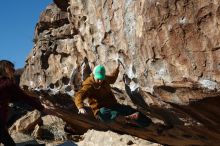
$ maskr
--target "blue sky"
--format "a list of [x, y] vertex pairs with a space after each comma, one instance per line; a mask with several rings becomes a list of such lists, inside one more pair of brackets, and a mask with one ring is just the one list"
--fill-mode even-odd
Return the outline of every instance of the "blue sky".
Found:
[[3, 0], [0, 4], [0, 60], [5, 59], [12, 61], [15, 65], [15, 68], [20, 68], [24, 67], [25, 62], [26, 58], [29, 54], [33, 46], [33, 42], [32, 42], [34, 34], [34, 30], [36, 23], [37, 23], [41, 13], [46, 8], [48, 4], [52, 4], [53, 0]]

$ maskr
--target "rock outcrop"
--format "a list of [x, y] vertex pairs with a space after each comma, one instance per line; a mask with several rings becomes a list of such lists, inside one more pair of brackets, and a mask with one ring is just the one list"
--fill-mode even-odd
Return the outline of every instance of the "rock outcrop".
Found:
[[[183, 130], [190, 135], [183, 134], [182, 139], [191, 139], [201, 140], [201, 143], [195, 143], [201, 145], [206, 145], [217, 142], [220, 136], [219, 126], [220, 116], [219, 108], [220, 88], [220, 31], [219, 27], [220, 21], [220, 2], [216, 0], [211, 1], [175, 0], [124, 0], [120, 1], [112, 0], [89, 1], [79, 0], [54, 0], [54, 4], [49, 5], [41, 15], [35, 29], [34, 40], [35, 44], [30, 54], [27, 59], [25, 68], [22, 76], [20, 85], [31, 89], [48, 91], [54, 94], [64, 94], [72, 96], [79, 88], [83, 80], [88, 76], [95, 65], [100, 64], [105, 65], [108, 73], [115, 68], [118, 60], [121, 61], [120, 74], [116, 83], [114, 89], [125, 90], [127, 95], [124, 94], [124, 100], [129, 100], [125, 97], [130, 97], [133, 106], [147, 115], [160, 120], [168, 125], [179, 126], [174, 133], [178, 133], [178, 130]], [[160, 143], [167, 144], [173, 143], [173, 141], [166, 141], [159, 138], [155, 140]], [[169, 135], [174, 139], [180, 137], [179, 136]], [[196, 144], [191, 141], [187, 144]]]
[[111, 131], [104, 132], [93, 130], [89, 130], [88, 132], [83, 135], [83, 141], [78, 142], [77, 145], [80, 146], [93, 146], [110, 145], [108, 146], [112, 145], [123, 146], [127, 145], [140, 146], [162, 146], [159, 144], [154, 143], [135, 137], [133, 137], [129, 135], [120, 135]]
[[36, 110], [35, 110], [31, 112], [28, 112], [26, 115], [19, 119], [11, 126], [10, 131], [22, 132], [26, 132], [34, 129], [34, 127], [38, 124], [42, 123], [41, 116], [40, 112]]
[[61, 88], [69, 82], [71, 76], [72, 70], [78, 66], [83, 62], [83, 58], [87, 56], [91, 69], [95, 65], [100, 64], [104, 64], [109, 72], [113, 69], [117, 59], [120, 59], [125, 68], [121, 68], [121, 76], [124, 72], [137, 86], [133, 87], [141, 87], [144, 91], [153, 92], [153, 86], [164, 85], [179, 82], [186, 83], [191, 82], [195, 82], [206, 88], [219, 90], [219, 83], [220, 79], [219, 74], [219, 57], [220, 45], [219, 40], [220, 32], [218, 28], [219, 22], [219, 1], [204, 2], [167, 0], [159, 1], [110, 1], [105, 0], [96, 2], [77, 0], [64, 1], [54, 0], [57, 5], [53, 4], [49, 5], [42, 14], [36, 26], [34, 39], [35, 45], [31, 53], [27, 59], [27, 62], [23, 76], [21, 85], [31, 85], [32, 88], [39, 87], [45, 88], [48, 87]]

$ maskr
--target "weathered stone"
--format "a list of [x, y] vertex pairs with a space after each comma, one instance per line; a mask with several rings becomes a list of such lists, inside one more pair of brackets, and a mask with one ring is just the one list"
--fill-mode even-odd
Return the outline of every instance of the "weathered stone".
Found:
[[[158, 118], [168, 125], [194, 125], [193, 130], [197, 129], [196, 133], [200, 130], [208, 135], [210, 132], [200, 129], [196, 123], [201, 123], [206, 127], [216, 132], [214, 127], [219, 127], [218, 119], [218, 106], [214, 101], [219, 101], [220, 81], [220, 40], [220, 31], [218, 26], [220, 23], [220, 2], [215, 0], [213, 1], [200, 1], [186, 0], [182, 1], [168, 0], [138, 0], [134, 1], [130, 0], [124, 0], [120, 1], [112, 0], [93, 1], [89, 0], [72, 0], [66, 1], [55, 0], [56, 5], [52, 4], [43, 12], [35, 29], [35, 45], [27, 60], [24, 72], [22, 76], [20, 85], [29, 87], [37, 90], [41, 89], [58, 95], [65, 94], [73, 96], [78, 89], [85, 78], [97, 64], [102, 64], [106, 66], [107, 74], [109, 73], [116, 67], [118, 58], [122, 63], [118, 79], [114, 87], [120, 90], [125, 90], [137, 109], [150, 116]], [[117, 97], [123, 96], [120, 103], [124, 103], [132, 105], [123, 93], [117, 95]], [[194, 143], [202, 145], [202, 141], [199, 142], [187, 141], [185, 145]], [[187, 128], [187, 132], [194, 133]], [[194, 100], [200, 100], [194, 104]], [[84, 63], [87, 57], [88, 62]], [[207, 106], [203, 107], [204, 102]], [[203, 110], [198, 109], [201, 106]], [[212, 109], [208, 109], [211, 105]]]
[[29, 131], [34, 130], [35, 125], [43, 123], [42, 122], [41, 117], [41, 113], [39, 111], [35, 110], [31, 112], [29, 112], [24, 116], [17, 120], [11, 127], [9, 131], [26, 132], [31, 132]]
[[109, 131], [104, 132], [93, 130], [89, 130], [88, 132], [83, 135], [83, 141], [78, 142], [77, 145], [80, 146], [102, 146], [106, 145], [107, 146], [111, 146], [115, 145], [120, 146], [130, 145], [135, 146], [160, 146], [160, 144], [155, 143], [147, 141], [140, 138], [129, 136], [131, 135], [125, 135], [127, 134], [122, 135]]
[[44, 125], [50, 125], [56, 123], [60, 123], [61, 124], [62, 122], [63, 126], [65, 124], [62, 119], [59, 118], [55, 116], [51, 115], [47, 115], [43, 117], [42, 116], [43, 124]]
[[39, 125], [36, 125], [34, 129], [34, 130], [31, 135], [36, 138], [41, 139], [42, 137], [43, 132], [40, 127]]
[[42, 117], [43, 122], [43, 126], [42, 126], [39, 128], [36, 127], [36, 130], [39, 129], [38, 132], [39, 130], [39, 136], [41, 139], [45, 139], [57, 141], [63, 141], [67, 139], [67, 136], [65, 132], [64, 131], [65, 122], [61, 119], [55, 116], [49, 115]]
[[14, 131], [14, 133], [13, 131], [11, 135], [13, 139], [16, 143], [16, 146], [22, 146], [30, 144], [31, 146], [31, 144], [35, 145], [39, 145], [39, 144], [34, 138], [29, 135], [22, 133]]
[[[121, 88], [123, 84], [120, 80], [122, 74], [124, 73], [140, 87], [145, 91], [153, 93], [153, 86], [164, 85], [183, 80], [189, 80], [200, 84], [204, 84], [203, 79], [212, 82], [217, 85], [213, 89], [219, 90], [219, 56], [218, 54], [220, 30], [215, 26], [219, 23], [218, 18], [219, 2], [196, 2], [192, 1], [180, 2], [175, 2], [171, 0], [155, 1], [127, 1], [121, 2], [113, 1], [98, 1], [94, 4], [93, 1], [80, 1], [71, 0], [62, 2], [62, 8], [69, 11], [62, 11], [53, 4], [49, 6], [42, 14], [36, 28], [35, 38], [36, 42], [35, 47], [29, 56], [23, 76], [21, 85], [31, 85], [32, 88], [40, 87], [45, 88], [52, 86], [57, 89], [64, 90], [65, 83], [62, 78], [70, 79], [72, 70], [81, 64], [84, 57], [87, 57], [91, 68], [97, 64], [104, 64], [109, 72], [115, 67], [116, 59], [119, 58], [125, 66], [121, 71], [117, 86]], [[54, 1], [59, 6], [61, 5], [60, 1]], [[204, 88], [210, 88], [205, 85]]]

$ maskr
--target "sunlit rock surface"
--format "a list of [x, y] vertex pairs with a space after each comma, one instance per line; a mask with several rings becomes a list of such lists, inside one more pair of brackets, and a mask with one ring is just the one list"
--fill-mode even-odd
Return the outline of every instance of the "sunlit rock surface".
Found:
[[9, 131], [23, 132], [27, 132], [33, 130], [36, 125], [41, 123], [42, 122], [41, 117], [41, 115], [39, 111], [35, 110], [30, 112], [29, 112], [24, 116], [16, 121], [11, 127]]
[[[95, 65], [104, 63], [109, 73], [115, 66], [118, 57], [123, 63], [125, 68], [121, 68], [121, 76], [124, 72], [137, 84], [146, 91], [153, 92], [154, 85], [161, 85], [183, 81], [184, 82], [197, 82], [205, 88], [214, 89], [219, 89], [219, 72], [220, 68], [219, 64], [220, 60], [219, 54], [220, 50], [220, 44], [219, 40], [220, 32], [218, 27], [219, 23], [220, 10], [218, 1], [203, 1], [199, 2], [195, 1], [175, 1], [171, 0], [153, 1], [134, 1], [130, 0], [122, 1], [107, 0], [95, 1], [70, 0], [68, 8], [67, 3], [62, 7], [59, 1], [55, 1], [62, 9], [58, 8], [55, 4], [50, 4], [42, 14], [36, 26], [34, 39], [35, 45], [27, 60], [27, 62], [21, 85], [31, 85], [32, 88], [39, 87], [45, 88], [53, 85], [58, 88], [62, 88], [69, 80], [71, 76], [72, 70], [78, 66], [83, 62], [83, 58], [87, 56], [91, 69]], [[118, 82], [120, 83], [120, 76]]]
[[201, 145], [207, 145], [212, 144], [219, 140], [220, 133], [219, 128], [220, 114], [219, 109], [220, 55], [220, 31], [219, 27], [220, 21], [220, 2], [216, 0], [210, 1], [201, 1], [185, 0], [181, 1], [171, 0], [123, 0], [119, 1], [115, 0], [101, 0], [97, 1], [87, 0], [66, 0], [61, 2], [60, 0], [54, 0], [55, 4], [50, 4], [41, 15], [39, 21], [36, 26], [33, 40], [35, 44], [30, 54], [27, 59], [25, 69], [21, 79], [21, 86], [36, 90], [43, 90], [51, 92], [51, 94], [66, 94], [72, 96], [79, 88], [82, 82], [91, 72], [95, 65], [100, 64], [106, 65], [107, 73], [109, 73], [116, 67], [118, 58], [122, 63], [120, 69], [120, 73], [117, 82], [114, 86], [121, 90], [126, 91], [124, 95], [124, 101], [129, 96], [132, 102], [139, 110], [159, 119], [168, 125], [183, 126], [185, 130], [190, 135], [178, 135], [178, 129], [175, 133], [174, 139], [177, 138], [201, 140], [201, 143], [195, 143]]
[[116, 133], [109, 131], [104, 132], [93, 130], [89, 130], [88, 132], [83, 135], [83, 141], [78, 142], [77, 145], [80, 146], [99, 146], [106, 145], [111, 146], [115, 145], [120, 146], [130, 145], [137, 146], [160, 146], [162, 145], [158, 144], [148, 141], [141, 139], [142, 138], [133, 137], [129, 135], [123, 134], [125, 135], [120, 135]]

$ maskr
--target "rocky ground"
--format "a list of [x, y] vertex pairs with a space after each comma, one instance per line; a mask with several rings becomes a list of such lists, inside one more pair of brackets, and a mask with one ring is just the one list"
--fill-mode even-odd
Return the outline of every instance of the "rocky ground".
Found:
[[160, 144], [155, 143], [145, 140], [139, 138], [124, 134], [125, 135], [121, 135], [110, 131], [104, 132], [93, 130], [89, 130], [88, 132], [81, 136], [80, 135], [81, 140], [79, 141], [70, 140], [56, 141], [45, 141], [33, 138], [31, 136], [20, 133], [13, 134], [13, 138], [14, 138], [17, 144], [17, 146], [22, 146], [26, 144], [44, 144], [47, 146], [58, 146], [56, 145], [63, 146], [104, 146], [102, 145], [109, 146], [116, 146], [114, 145], [121, 146], [131, 145], [134, 146], [160, 146]]
[[[109, 145], [133, 145], [160, 145], [157, 143], [168, 145], [181, 145], [185, 146], [194, 144], [195, 145], [216, 145], [219, 140], [218, 118], [219, 112], [215, 111], [219, 106], [219, 102], [215, 102], [219, 97], [212, 97], [199, 101], [186, 106], [182, 106], [174, 104], [171, 104], [172, 108], [156, 108], [151, 105], [150, 112], [153, 114], [146, 114], [151, 119], [153, 123], [145, 128], [131, 127], [127, 125], [119, 124], [120, 125], [115, 124], [111, 125], [102, 123], [87, 117], [81, 116], [76, 113], [73, 108], [68, 108], [67, 111], [65, 107], [53, 109], [52, 115], [46, 115], [23, 105], [17, 104], [10, 104], [11, 116], [9, 119], [10, 133], [17, 143], [21, 145], [29, 143], [44, 144], [53, 146], [65, 143], [68, 145], [92, 145], [96, 146]], [[122, 98], [118, 101], [122, 104], [132, 104], [131, 101]], [[209, 109], [209, 113], [206, 112], [206, 105], [213, 105]], [[159, 113], [164, 116], [160, 118], [157, 113]], [[119, 96], [117, 99], [122, 95], [118, 93], [117, 96]], [[66, 104], [67, 107], [70, 104]], [[166, 124], [167, 128], [164, 127]]]
[[[49, 115], [41, 117], [43, 121], [41, 126], [35, 122], [38, 120], [40, 113], [35, 110], [29, 112], [25, 115], [16, 121], [11, 127], [9, 131], [18, 146], [23, 146], [27, 144], [44, 144], [47, 146], [58, 146], [56, 145], [63, 146], [104, 146], [102, 145], [111, 146], [116, 146], [114, 145], [123, 146], [127, 145], [140, 146], [159, 146], [160, 144], [155, 143], [136, 137], [125, 134], [120, 134], [110, 131], [106, 131], [106, 132], [94, 130], [89, 130], [82, 135], [75, 135], [68, 133], [64, 131], [64, 127], [66, 123], [61, 119], [55, 116]], [[35, 123], [35, 127], [34, 124], [32, 124]]]

